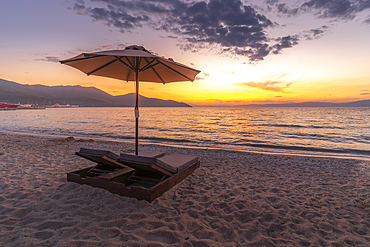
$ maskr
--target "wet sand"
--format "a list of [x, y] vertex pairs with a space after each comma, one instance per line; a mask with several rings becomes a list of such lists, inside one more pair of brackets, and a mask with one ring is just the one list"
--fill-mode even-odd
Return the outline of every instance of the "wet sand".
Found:
[[185, 148], [149, 145], [140, 145], [140, 150], [146, 150], [196, 155], [201, 158], [201, 167], [182, 182], [151, 203], [113, 194], [105, 190], [66, 181], [66, 173], [93, 165], [93, 163], [73, 154], [81, 147], [109, 150], [116, 153], [132, 151], [133, 144], [103, 141], [69, 140], [58, 138], [9, 134], [0, 132], [0, 246], [272, 246], [370, 246], [370, 161], [261, 154], [255, 153]]

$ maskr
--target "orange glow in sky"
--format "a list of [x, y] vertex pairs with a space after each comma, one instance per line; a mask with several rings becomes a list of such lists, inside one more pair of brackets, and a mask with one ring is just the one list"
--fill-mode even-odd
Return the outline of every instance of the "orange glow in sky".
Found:
[[[174, 16], [160, 16], [162, 22], [158, 22], [156, 13], [143, 13], [149, 16], [149, 20], [144, 21], [139, 18], [144, 10], [136, 9], [127, 12], [137, 19], [133, 26], [124, 30], [115, 25], [110, 19], [98, 19], [91, 14], [94, 7], [108, 8], [104, 1], [83, 1], [72, 0], [68, 2], [63, 0], [44, 1], [42, 8], [36, 0], [31, 0], [22, 2], [4, 1], [0, 2], [0, 31], [2, 35], [0, 42], [0, 78], [22, 84], [63, 85], [80, 85], [86, 87], [95, 87], [113, 95], [120, 95], [134, 92], [134, 84], [95, 76], [87, 76], [79, 71], [60, 64], [59, 60], [66, 59], [84, 52], [119, 49], [132, 44], [142, 45], [147, 49], [158, 54], [202, 71], [194, 82], [184, 82], [165, 84], [140, 82], [140, 94], [147, 97], [180, 101], [196, 105], [235, 105], [313, 101], [334, 102], [345, 102], [370, 99], [370, 28], [369, 9], [356, 11], [356, 6], [341, 15], [328, 7], [317, 7], [310, 12], [301, 10], [295, 15], [282, 15], [274, 5], [255, 0], [248, 3], [239, 0], [219, 1], [248, 6], [252, 3], [261, 7], [255, 11], [277, 24], [262, 28], [272, 51], [261, 59], [253, 61], [246, 55], [227, 51], [238, 49], [246, 52], [250, 47], [225, 46], [226, 40], [219, 43], [186, 43], [188, 36], [156, 26]], [[229, 28], [228, 33], [232, 33], [232, 26], [227, 24], [229, 20], [225, 19], [218, 23], [220, 28]], [[281, 37], [291, 37], [291, 47], [285, 47]], [[301, 5], [292, 6], [291, 1], [279, 1], [285, 3], [289, 11]], [[345, 14], [351, 14], [357, 18], [346, 18]], [[207, 12], [216, 11], [209, 6]], [[332, 16], [319, 15], [330, 12]], [[170, 10], [174, 6], [163, 6]], [[248, 14], [241, 8], [241, 14]], [[122, 10], [115, 6], [117, 13]], [[182, 49], [187, 44], [189, 49]], [[296, 44], [293, 38], [298, 38]], [[205, 11], [204, 16], [210, 15]], [[227, 40], [231, 43], [236, 40]]]

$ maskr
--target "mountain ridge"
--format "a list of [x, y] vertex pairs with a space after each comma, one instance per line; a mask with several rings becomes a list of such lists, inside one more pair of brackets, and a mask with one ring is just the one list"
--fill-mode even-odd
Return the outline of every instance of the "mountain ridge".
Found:
[[[134, 107], [135, 101], [135, 94], [132, 93], [124, 95], [114, 96], [99, 89], [94, 87], [84, 87], [79, 85], [75, 86], [47, 86], [38, 84], [36, 85], [27, 85], [1, 79], [0, 80], [0, 102], [18, 104], [37, 104], [41, 106], [57, 104], [68, 104], [84, 106], [107, 107]], [[234, 107], [370, 107], [370, 100], [361, 100], [352, 102], [342, 103], [314, 102], [291, 103], [271, 104], [256, 104], [238, 105]], [[165, 100], [154, 98], [149, 98], [139, 95], [139, 107], [191, 107], [191, 105], [181, 102], [170, 100]], [[228, 107], [227, 105], [223, 105], [223, 107]], [[193, 105], [197, 106], [201, 105]]]
[[292, 103], [272, 104], [256, 104], [240, 105], [240, 107], [370, 107], [370, 100], [358, 100], [360, 101], [356, 101], [344, 103], [340, 103], [320, 102], [312, 102]]
[[[94, 87], [70, 86], [47, 86], [38, 84], [36, 85], [27, 85], [1, 79], [0, 80], [0, 102], [28, 104], [48, 105], [59, 104], [67, 104], [85, 106], [108, 107], [133, 107], [135, 103], [135, 94], [132, 93], [124, 95], [114, 96]], [[148, 98], [139, 94], [139, 107], [192, 107], [186, 103], [170, 100], [165, 100], [154, 98]]]

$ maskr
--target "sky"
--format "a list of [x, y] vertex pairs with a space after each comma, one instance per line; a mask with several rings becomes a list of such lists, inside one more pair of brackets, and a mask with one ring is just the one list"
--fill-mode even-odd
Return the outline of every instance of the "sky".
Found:
[[194, 1], [182, 0], [4, 0], [0, 2], [0, 78], [22, 84], [61, 85], [76, 85], [98, 88], [112, 95], [121, 95], [134, 92], [134, 83], [87, 75], [66, 65], [61, 65], [59, 61], [86, 52], [120, 49], [130, 45], [141, 45], [155, 54], [169, 58], [201, 71], [194, 82], [183, 82], [162, 84], [140, 82], [140, 94], [147, 97], [180, 101], [196, 105], [236, 105], [317, 101], [326, 102], [346, 102], [370, 99], [370, 0], [198, 0]]

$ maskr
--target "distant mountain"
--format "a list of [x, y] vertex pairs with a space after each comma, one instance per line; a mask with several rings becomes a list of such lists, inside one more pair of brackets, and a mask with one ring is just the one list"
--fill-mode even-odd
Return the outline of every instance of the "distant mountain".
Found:
[[[101, 90], [94, 87], [68, 86], [55, 86], [33, 85], [24, 85], [13, 82], [0, 79], [0, 102], [13, 103], [29, 104], [48, 105], [52, 105], [57, 103], [62, 104], [67, 104], [85, 106], [110, 106], [133, 107], [135, 104], [135, 94], [129, 94], [117, 96], [113, 96]], [[149, 98], [139, 95], [139, 106], [144, 107], [192, 107], [185, 103], [168, 100], [164, 100], [153, 98]]]
[[294, 103], [274, 104], [257, 104], [241, 105], [244, 107], [370, 107], [370, 100], [360, 100], [362, 101], [358, 101], [346, 103], [336, 103], [316, 102], [312, 102]]

